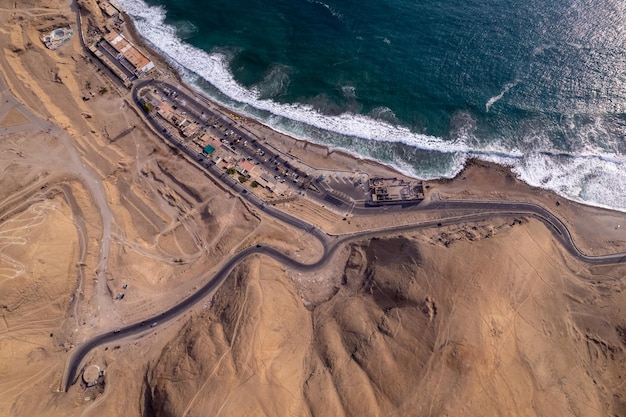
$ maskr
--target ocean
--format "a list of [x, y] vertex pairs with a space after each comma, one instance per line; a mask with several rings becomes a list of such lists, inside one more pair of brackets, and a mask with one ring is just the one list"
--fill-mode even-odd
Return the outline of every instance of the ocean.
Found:
[[252, 117], [281, 132], [388, 164], [410, 175], [425, 179], [454, 177], [471, 157], [510, 166], [519, 178], [531, 185], [553, 190], [567, 199], [626, 212], [626, 3], [619, 0], [363, 0], [117, 0], [129, 13], [142, 36], [180, 71], [184, 79], [224, 105]]

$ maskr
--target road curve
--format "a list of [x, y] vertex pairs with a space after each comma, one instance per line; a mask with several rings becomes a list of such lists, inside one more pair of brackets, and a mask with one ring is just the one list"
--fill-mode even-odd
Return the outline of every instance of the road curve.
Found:
[[[543, 222], [553, 235], [569, 254], [580, 261], [593, 265], [626, 263], [626, 252], [594, 256], [584, 254], [576, 245], [567, 226], [549, 210], [534, 203], [507, 201], [487, 201], [451, 200], [433, 201], [413, 206], [407, 209], [421, 211], [452, 210], [469, 212], [465, 214], [417, 223], [343, 235], [328, 235], [315, 226], [266, 204], [254, 194], [246, 192], [239, 182], [209, 163], [203, 166], [210, 174], [261, 211], [311, 235], [323, 244], [323, 252], [318, 260], [310, 264], [304, 264], [288, 256], [274, 248], [260, 245], [249, 247], [231, 256], [207, 283], [187, 298], [163, 312], [138, 323], [121, 328], [119, 332], [109, 332], [96, 336], [77, 347], [68, 359], [63, 377], [62, 386], [65, 391], [76, 381], [79, 367], [87, 354], [94, 348], [134, 335], [147, 334], [151, 328], [151, 322], [161, 324], [178, 316], [196, 304], [217, 288], [226, 278], [236, 265], [253, 255], [264, 255], [272, 258], [291, 269], [308, 272], [323, 268], [338, 248], [349, 242], [378, 236], [446, 226], [463, 223], [484, 221], [493, 218], [533, 217]], [[174, 138], [165, 137], [175, 146], [194, 160], [198, 154], [181, 145]], [[150, 81], [143, 81], [133, 91], [133, 100], [141, 107], [137, 94], [139, 88], [150, 84]], [[148, 116], [149, 121], [157, 131], [161, 132], [160, 124]]]
[[447, 201], [434, 203], [423, 207], [427, 209], [439, 208], [443, 209], [482, 210], [482, 212], [427, 221], [420, 223], [362, 232], [341, 236], [335, 236], [334, 242], [324, 238], [324, 252], [316, 262], [309, 264], [302, 263], [273, 248], [260, 245], [254, 246], [237, 253], [227, 260], [210, 281], [187, 298], [158, 315], [148, 318], [142, 322], [129, 325], [120, 329], [117, 333], [109, 332], [96, 336], [78, 347], [72, 354], [67, 364], [63, 381], [63, 388], [66, 392], [77, 377], [77, 371], [84, 357], [94, 348], [133, 335], [148, 333], [150, 324], [155, 322], [161, 324], [176, 317], [196, 304], [221, 285], [224, 280], [236, 265], [253, 255], [263, 255], [268, 256], [288, 267], [303, 272], [310, 272], [324, 267], [338, 248], [351, 241], [385, 235], [446, 226], [463, 223], [483, 221], [495, 217], [532, 217], [542, 221], [566, 250], [574, 257], [583, 262], [591, 264], [607, 264], [626, 263], [626, 252], [596, 256], [590, 256], [581, 252], [574, 243], [566, 226], [555, 216], [543, 207], [529, 203], [477, 201]]

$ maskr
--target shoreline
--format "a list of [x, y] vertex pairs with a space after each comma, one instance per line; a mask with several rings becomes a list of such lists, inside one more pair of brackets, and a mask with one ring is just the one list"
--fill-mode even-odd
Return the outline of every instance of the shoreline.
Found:
[[[70, 416], [100, 412], [106, 415], [155, 416], [170, 409], [172, 415], [225, 413], [233, 416], [271, 410], [307, 410], [307, 404], [330, 404], [328, 392], [343, 392], [337, 408], [310, 413], [321, 416], [341, 414], [349, 406], [364, 406], [355, 416], [380, 407], [380, 415], [405, 415], [407, 410], [428, 410], [440, 399], [445, 407], [435, 413], [486, 415], [493, 410], [468, 411], [465, 397], [492, 405], [492, 397], [476, 395], [481, 381], [495, 381], [488, 392], [501, 392], [507, 403], [495, 411], [519, 410], [519, 392], [530, 393], [527, 410], [538, 406], [539, 394], [547, 401], [543, 413], [588, 406], [589, 393], [598, 388], [596, 415], [622, 414], [604, 400], [620, 393], [620, 379], [626, 369], [626, 350], [620, 350], [626, 300], [622, 280], [626, 265], [626, 214], [576, 203], [520, 181], [506, 166], [471, 159], [456, 177], [423, 183], [424, 200], [417, 204], [365, 208], [369, 181], [351, 171], [402, 178], [394, 168], [275, 131], [251, 118], [240, 118], [179, 79], [177, 72], [140, 37], [131, 37], [132, 21], [120, 30], [163, 70], [156, 83], [142, 77], [130, 91], [82, 46], [77, 36], [56, 51], [42, 45], [40, 32], [53, 23], [76, 26], [76, 5], [80, 5], [89, 40], [96, 39], [105, 22], [96, 0], [57, 1], [51, 15], [40, 0], [32, 5], [0, 10], [4, 51], [0, 64], [0, 117], [2, 184], [0, 188], [4, 268], [0, 286], [3, 295], [4, 335], [0, 367], [6, 371], [0, 415]], [[286, 182], [288, 198], [243, 180], [199, 154], [206, 138], [185, 140], [179, 124], [164, 133], [141, 102], [149, 93], [198, 123], [204, 110], [211, 143], [233, 129], [255, 147], [229, 144], [241, 152], [229, 162], [259, 161], [255, 174], [276, 171], [263, 157], [291, 166], [278, 172], [288, 178], [304, 168], [311, 182]], [[368, 387], [391, 387], [392, 396], [363, 397]], [[424, 387], [435, 387], [410, 404], [403, 401]], [[343, 193], [342, 206], [323, 196]], [[103, 371], [95, 381], [94, 368]]]
[[[139, 34], [131, 17], [124, 10], [123, 15], [125, 24], [123, 28], [124, 34], [136, 45], [146, 52], [155, 63], [156, 68], [167, 77], [172, 76], [181, 86], [194, 93], [203, 96], [211, 106], [218, 108], [223, 114], [234, 114], [247, 123], [241, 125], [253, 130], [267, 131], [265, 136], [272, 136], [270, 143], [276, 147], [275, 141], [281, 145], [289, 147], [289, 142], [293, 142], [297, 148], [305, 150], [309, 148], [314, 148], [317, 154], [329, 159], [334, 155], [342, 159], [348, 159], [356, 163], [363, 163], [376, 171], [393, 173], [397, 177], [420, 179], [401, 171], [394, 166], [385, 164], [372, 158], [363, 157], [340, 148], [333, 148], [327, 145], [314, 142], [281, 132], [252, 117], [226, 107], [195, 86], [184, 81], [179, 71], [160, 53]], [[306, 165], [306, 160], [300, 157]], [[318, 168], [325, 168], [316, 166]]]
[[[462, 199], [466, 196], [487, 200], [502, 198], [520, 202], [532, 202], [554, 211], [573, 227], [577, 242], [594, 241], [594, 247], [588, 246], [589, 254], [600, 254], [603, 250], [595, 244], [601, 240], [591, 229], [580, 212], [588, 213], [611, 219], [623, 217], [626, 212], [611, 207], [574, 200], [558, 193], [551, 189], [534, 186], [520, 179], [511, 166], [483, 160], [470, 156], [455, 177], [426, 180], [433, 193], [425, 199]], [[259, 137], [263, 136], [270, 145], [284, 153], [296, 156], [300, 162], [320, 170], [332, 169], [357, 172], [357, 165], [365, 172], [372, 175], [413, 179], [420, 178], [405, 173], [392, 165], [388, 165], [372, 158], [367, 158], [345, 150], [314, 142], [281, 132], [254, 118], [230, 109], [215, 100], [198, 87], [183, 80], [180, 72], [139, 34], [131, 17], [124, 12], [125, 22], [124, 31], [134, 43], [144, 49], [155, 62], [166, 78], [171, 77], [189, 92], [203, 96], [207, 104], [227, 115], [235, 122], [231, 115], [236, 115], [240, 121], [240, 126]], [[611, 240], [618, 248], [626, 244], [617, 240]], [[478, 177], [488, 177], [472, 181], [478, 171]], [[470, 184], [471, 192], [465, 189], [466, 184]], [[589, 234], [595, 236], [589, 239]]]
[[552, 188], [533, 185], [522, 180], [520, 175], [514, 171], [514, 166], [508, 164], [482, 160], [477, 156], [469, 155], [458, 172], [452, 177], [441, 176], [434, 178], [428, 179], [407, 171], [390, 163], [382, 162], [374, 157], [361, 155], [357, 152], [295, 136], [291, 133], [282, 132], [250, 115], [240, 113], [238, 109], [231, 109], [210, 96], [200, 88], [185, 81], [180, 70], [170, 63], [167, 57], [159, 52], [139, 33], [131, 16], [123, 10], [122, 14], [125, 22], [123, 30], [135, 44], [143, 48], [158, 65], [159, 69], [163, 70], [163, 73], [173, 77], [179, 83], [183, 85], [189, 90], [206, 98], [214, 106], [227, 113], [236, 114], [251, 124], [274, 133], [274, 137], [278, 142], [293, 141], [305, 143], [302, 147], [313, 147], [323, 149], [322, 153], [328, 156], [332, 154], [338, 155], [342, 158], [352, 159], [357, 163], [365, 163], [369, 166], [393, 173], [395, 176], [414, 179], [420, 179], [431, 182], [445, 182], [460, 178], [471, 165], [478, 162], [484, 165], [491, 165], [504, 168], [518, 179], [525, 182], [530, 188], [545, 191], [551, 192], [563, 199], [583, 205], [622, 213], [626, 213], [626, 208], [622, 209], [604, 204], [591, 201], [587, 201], [571, 196]]

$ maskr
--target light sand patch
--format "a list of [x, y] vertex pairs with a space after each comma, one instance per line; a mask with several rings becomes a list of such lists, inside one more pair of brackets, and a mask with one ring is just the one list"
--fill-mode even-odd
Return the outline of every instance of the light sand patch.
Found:
[[[21, 267], [19, 271], [3, 269], [0, 284], [0, 301], [3, 324], [0, 328], [0, 367], [3, 377], [0, 383], [0, 396], [12, 398], [32, 394], [32, 386], [44, 380], [53, 385], [64, 362], [64, 351], [61, 347], [64, 339], [61, 327], [72, 290], [76, 283], [76, 267], [77, 247], [76, 230], [72, 221], [72, 213], [62, 198], [35, 204], [29, 209], [3, 222], [0, 226], [0, 237], [2, 257]], [[11, 403], [0, 401], [0, 415], [10, 415]]]
[[11, 108], [0, 122], [0, 127], [8, 127], [17, 126], [25, 124], [29, 122], [27, 118], [21, 113], [17, 109]]

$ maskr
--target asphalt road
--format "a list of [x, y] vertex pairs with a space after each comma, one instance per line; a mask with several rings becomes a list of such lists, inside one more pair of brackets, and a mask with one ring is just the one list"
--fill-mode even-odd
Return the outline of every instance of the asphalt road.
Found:
[[425, 209], [460, 209], [483, 210], [483, 212], [445, 218], [409, 225], [352, 234], [339, 237], [332, 237], [324, 234], [318, 229], [314, 236], [319, 239], [323, 234], [324, 251], [320, 259], [311, 264], [304, 264], [271, 247], [259, 245], [245, 249], [229, 258], [212, 279], [185, 300], [158, 315], [148, 318], [144, 321], [121, 328], [118, 333], [108, 332], [95, 337], [78, 347], [69, 359], [64, 376], [63, 386], [66, 391], [76, 380], [78, 368], [88, 352], [99, 346], [113, 342], [132, 335], [138, 335], [151, 330], [150, 325], [155, 322], [159, 325], [172, 319], [183, 313], [203, 299], [220, 285], [236, 265], [252, 255], [264, 255], [270, 257], [292, 269], [304, 272], [310, 272], [324, 267], [338, 248], [351, 241], [384, 235], [394, 234], [422, 229], [442, 227], [461, 223], [482, 221], [496, 217], [533, 217], [543, 222], [566, 250], [573, 256], [581, 261], [592, 264], [613, 264], [626, 262], [626, 253], [619, 253], [597, 256], [589, 256], [584, 254], [576, 247], [566, 226], [554, 215], [542, 207], [526, 203], [461, 201], [435, 203]]
[[[597, 265], [622, 263], [626, 262], [626, 252], [596, 256], [586, 255], [577, 247], [566, 225], [546, 208], [532, 203], [501, 201], [487, 201], [450, 200], [430, 202], [397, 209], [424, 210], [467, 212], [466, 214], [413, 224], [339, 236], [330, 236], [311, 224], [267, 205], [255, 195], [249, 192], [236, 180], [210, 162], [202, 165], [209, 173], [260, 210], [292, 226], [309, 233], [323, 244], [323, 253], [317, 261], [311, 264], [304, 264], [271, 247], [259, 245], [245, 249], [229, 258], [211, 280], [187, 298], [169, 309], [140, 323], [132, 324], [122, 328], [117, 332], [112, 331], [96, 336], [76, 348], [68, 360], [62, 382], [63, 389], [67, 390], [77, 380], [79, 367], [87, 354], [94, 348], [131, 336], [150, 332], [152, 323], [160, 325], [178, 316], [202, 300], [222, 283], [235, 266], [250, 256], [257, 255], [268, 256], [292, 269], [305, 272], [313, 271], [324, 267], [338, 248], [350, 241], [429, 228], [434, 228], [469, 222], [479, 222], [493, 218], [510, 217], [532, 217], [542, 221], [564, 248], [575, 258], [585, 263]], [[187, 148], [175, 138], [164, 135], [171, 143], [194, 160], [197, 160], [197, 152]], [[143, 81], [133, 91], [133, 97], [138, 106], [142, 107], [136, 92], [140, 88], [151, 84], [155, 81]], [[148, 120], [159, 133], [163, 131], [157, 120], [148, 116]]]

